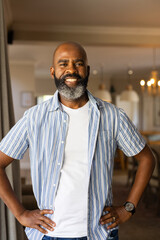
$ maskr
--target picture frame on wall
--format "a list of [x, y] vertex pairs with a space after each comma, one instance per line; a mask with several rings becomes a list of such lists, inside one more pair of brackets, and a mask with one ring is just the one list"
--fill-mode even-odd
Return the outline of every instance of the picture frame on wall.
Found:
[[35, 105], [35, 103], [34, 96], [32, 91], [23, 91], [25, 92], [21, 92], [21, 106], [25, 108], [29, 108]]

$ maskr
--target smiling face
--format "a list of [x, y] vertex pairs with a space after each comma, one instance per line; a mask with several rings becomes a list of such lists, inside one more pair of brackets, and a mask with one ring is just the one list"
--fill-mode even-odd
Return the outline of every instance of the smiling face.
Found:
[[66, 99], [70, 100], [74, 100], [78, 99], [84, 95], [85, 94], [88, 81], [89, 71], [89, 67], [87, 64], [87, 58], [86, 54], [84, 50], [79, 44], [73, 43], [67, 43], [60, 45], [56, 50], [54, 54], [53, 65], [54, 66], [50, 68], [51, 72], [51, 76], [55, 79], [55, 83], [59, 92], [60, 95]]

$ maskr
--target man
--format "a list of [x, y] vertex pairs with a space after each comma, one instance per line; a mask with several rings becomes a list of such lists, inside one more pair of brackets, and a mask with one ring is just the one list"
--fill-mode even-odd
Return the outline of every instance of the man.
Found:
[[[87, 63], [87, 56], [85, 51], [78, 43], [67, 42], [58, 46], [54, 53], [53, 60], [53, 65], [50, 69], [52, 78], [54, 78], [58, 90], [53, 97], [49, 100], [28, 110], [2, 141], [0, 145], [0, 196], [20, 223], [25, 226], [28, 239], [34, 240], [47, 239], [79, 239], [84, 240], [89, 239], [93, 240], [102, 239], [118, 239], [118, 225], [128, 220], [135, 211], [136, 207], [153, 171], [154, 165], [154, 159], [151, 151], [124, 112], [111, 104], [107, 103], [95, 98], [86, 90], [89, 73], [89, 67]], [[39, 209], [33, 211], [29, 211], [25, 209], [16, 197], [10, 185], [5, 173], [5, 168], [15, 159], [22, 159], [28, 147], [30, 152], [31, 172], [33, 189]], [[139, 165], [135, 181], [126, 201], [122, 206], [112, 206], [112, 177], [114, 156], [117, 146], [128, 156], [136, 155]]]

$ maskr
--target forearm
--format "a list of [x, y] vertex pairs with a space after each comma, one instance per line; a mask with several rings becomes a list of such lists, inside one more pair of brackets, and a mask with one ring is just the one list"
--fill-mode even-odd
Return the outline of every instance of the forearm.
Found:
[[[126, 201], [133, 203], [136, 207], [148, 183], [153, 171], [155, 165], [155, 161], [153, 155], [148, 146], [144, 146], [146, 147], [137, 155], [136, 154], [136, 158], [139, 162], [139, 166], [136, 175], [135, 181], [132, 188]], [[122, 223], [127, 221], [132, 215], [130, 211], [126, 211], [125, 207], [123, 206], [116, 206], [108, 207], [108, 206], [104, 208], [104, 211], [108, 211], [106, 212], [108, 213], [101, 217], [100, 222], [103, 225], [109, 223], [111, 224], [106, 228], [111, 229]]]
[[4, 168], [0, 168], [0, 196], [1, 198], [7, 206], [11, 211], [16, 218], [22, 214], [25, 210], [25, 209], [16, 196], [13, 190], [6, 174]]
[[140, 160], [136, 175], [135, 180], [128, 197], [127, 200], [128, 201], [132, 202], [136, 207], [138, 203], [149, 181], [153, 171], [154, 170], [155, 162], [154, 158], [148, 146], [146, 146], [142, 154], [137, 155], [137, 160]]

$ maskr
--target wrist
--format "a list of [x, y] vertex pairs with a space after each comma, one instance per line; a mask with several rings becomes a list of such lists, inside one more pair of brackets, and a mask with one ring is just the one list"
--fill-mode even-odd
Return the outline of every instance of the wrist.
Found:
[[19, 219], [23, 214], [26, 210], [23, 206], [22, 209], [21, 207], [15, 215], [15, 217], [18, 221]]
[[125, 205], [123, 205], [125, 210], [133, 215], [135, 213], [136, 209], [135, 205], [131, 202], [128, 201], [123, 204]]

